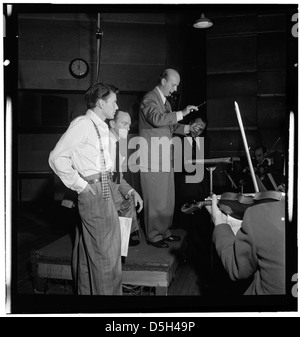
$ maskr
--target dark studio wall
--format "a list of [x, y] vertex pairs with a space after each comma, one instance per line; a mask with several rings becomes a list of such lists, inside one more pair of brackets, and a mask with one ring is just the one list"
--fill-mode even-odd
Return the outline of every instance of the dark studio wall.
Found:
[[[176, 103], [182, 109], [186, 104], [199, 104], [206, 99], [208, 106], [201, 112], [208, 117], [208, 136], [210, 140], [210, 157], [238, 156], [243, 154], [243, 147], [233, 107], [233, 100], [239, 101], [251, 148], [259, 139], [269, 146], [282, 134], [282, 126], [285, 120], [285, 104], [286, 10], [261, 12], [256, 9], [252, 11], [223, 10], [213, 7], [205, 13], [215, 24], [206, 32], [192, 28], [192, 24], [201, 14], [203, 6], [193, 7], [187, 6], [143, 7], [118, 10], [106, 7], [101, 13], [100, 20], [102, 35], [100, 61], [100, 80], [116, 85], [120, 90], [118, 105], [131, 113], [133, 120], [133, 133], [137, 130], [137, 107], [142, 94], [153, 87], [161, 70], [168, 66], [176, 67], [180, 72], [182, 81]], [[18, 133], [17, 171], [50, 171], [48, 164], [49, 153], [72, 119], [85, 112], [83, 93], [97, 78], [97, 11], [82, 10], [52, 11], [42, 11], [20, 11], [18, 16]], [[27, 200], [38, 197], [47, 181], [26, 179], [22, 183], [22, 199]], [[85, 59], [90, 68], [88, 76], [80, 80], [72, 77], [69, 71], [69, 61], [78, 57]], [[55, 176], [55, 199], [61, 199], [65, 188]]]
[[[49, 153], [71, 120], [86, 111], [84, 100], [84, 92], [91, 84], [97, 80], [97, 43], [96, 34], [99, 17], [97, 13], [57, 13], [53, 14], [49, 13], [28, 13], [20, 14], [18, 19], [19, 27], [19, 72], [18, 76], [19, 104], [18, 169], [29, 171], [49, 170], [48, 161]], [[104, 33], [101, 40], [100, 67], [100, 81], [111, 83], [119, 88], [118, 103], [119, 107], [130, 112], [133, 118], [133, 131], [137, 130], [137, 107], [142, 94], [147, 90], [155, 85], [158, 75], [167, 63], [166, 15], [162, 13], [100, 13], [100, 30]], [[77, 79], [72, 77], [69, 71], [69, 65], [71, 60], [78, 57], [85, 59], [89, 65], [89, 73], [84, 79]], [[37, 194], [30, 179], [26, 179], [22, 183], [23, 187], [22, 198], [26, 200]], [[59, 179], [55, 177], [55, 199], [61, 199], [65, 189]], [[39, 182], [35, 180], [35, 187]]]
[[[255, 147], [262, 144], [269, 150], [273, 149], [276, 153], [277, 158], [283, 162], [287, 129], [286, 81], [287, 77], [287, 41], [292, 38], [290, 24], [293, 11], [288, 11], [286, 7], [276, 6], [270, 7], [237, 7], [226, 10], [206, 12], [215, 25], [207, 32], [207, 111], [209, 123], [210, 155], [214, 157], [240, 156], [245, 158], [245, 150], [234, 107], [234, 101], [238, 102], [251, 155], [253, 155]], [[223, 166], [219, 164], [215, 172], [216, 184], [222, 185], [226, 180]]]

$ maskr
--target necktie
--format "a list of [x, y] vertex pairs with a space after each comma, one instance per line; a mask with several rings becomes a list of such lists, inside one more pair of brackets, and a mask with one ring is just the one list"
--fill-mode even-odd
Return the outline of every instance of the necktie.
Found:
[[193, 137], [192, 138], [192, 159], [196, 159], [196, 155], [197, 145], [196, 139]]
[[167, 98], [164, 104], [166, 111], [166, 113], [169, 113], [171, 111]]
[[117, 141], [116, 144], [116, 163], [115, 172], [113, 177], [116, 184], [120, 184], [120, 175], [119, 158], [119, 141]]
[[108, 173], [106, 170], [106, 166], [105, 162], [104, 151], [102, 142], [99, 130], [94, 121], [92, 121], [93, 123], [98, 136], [100, 148], [100, 167], [101, 173], [100, 171], [101, 178], [102, 192], [102, 196], [105, 200], [109, 200], [110, 196], [110, 191], [108, 181]]

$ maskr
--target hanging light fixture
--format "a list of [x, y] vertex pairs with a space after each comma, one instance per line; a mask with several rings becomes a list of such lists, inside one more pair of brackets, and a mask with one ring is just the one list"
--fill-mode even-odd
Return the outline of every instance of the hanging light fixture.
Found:
[[200, 18], [193, 24], [193, 27], [199, 29], [203, 29], [211, 27], [213, 24], [210, 19], [206, 18], [204, 14], [205, 13], [202, 13]]

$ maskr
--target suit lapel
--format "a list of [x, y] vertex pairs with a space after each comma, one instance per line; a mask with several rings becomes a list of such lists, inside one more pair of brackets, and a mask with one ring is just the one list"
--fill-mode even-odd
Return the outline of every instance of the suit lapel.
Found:
[[157, 88], [154, 89], [154, 95], [155, 93], [158, 103], [159, 101], [160, 107], [160, 112], [164, 113], [165, 109], [165, 107], [163, 101], [159, 92]]

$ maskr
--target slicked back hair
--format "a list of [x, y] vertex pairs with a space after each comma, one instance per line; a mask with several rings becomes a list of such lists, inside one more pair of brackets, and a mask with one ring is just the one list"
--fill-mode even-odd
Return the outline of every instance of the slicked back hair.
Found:
[[100, 82], [101, 83], [96, 83], [90, 86], [88, 89], [85, 94], [85, 102], [88, 109], [96, 108], [96, 104], [99, 99], [101, 99], [106, 100], [112, 92], [117, 94], [118, 93], [118, 89], [112, 85]]

